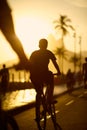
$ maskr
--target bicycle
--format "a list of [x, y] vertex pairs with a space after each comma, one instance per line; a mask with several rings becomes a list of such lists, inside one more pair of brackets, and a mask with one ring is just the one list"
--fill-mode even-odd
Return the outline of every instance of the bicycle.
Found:
[[[36, 116], [36, 121], [38, 129], [41, 130], [46, 130], [46, 125], [47, 117], [47, 113], [50, 117], [51, 115], [51, 117], [54, 127], [55, 130], [62, 130], [60, 126], [57, 122], [55, 108], [55, 104], [58, 102], [55, 100], [50, 103], [47, 102], [47, 95], [48, 91], [47, 93], [49, 85], [46, 85], [46, 87], [43, 86], [42, 93], [41, 91], [41, 96], [40, 105], [38, 111], [39, 114], [37, 118]], [[56, 75], [58, 74], [53, 74]], [[45, 88], [45, 90], [43, 89]]]

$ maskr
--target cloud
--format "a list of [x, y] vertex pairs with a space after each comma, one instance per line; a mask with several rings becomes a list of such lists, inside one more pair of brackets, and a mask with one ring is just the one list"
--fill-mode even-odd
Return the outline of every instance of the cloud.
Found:
[[69, 2], [69, 3], [79, 7], [83, 7], [87, 8], [87, 0], [71, 0], [73, 1], [69, 0], [64, 0], [68, 2]]

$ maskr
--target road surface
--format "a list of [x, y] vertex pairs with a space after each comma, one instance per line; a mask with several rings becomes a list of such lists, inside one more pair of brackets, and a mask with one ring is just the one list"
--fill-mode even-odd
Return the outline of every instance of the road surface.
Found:
[[[60, 125], [62, 128], [62, 130], [87, 130], [87, 90], [83, 88], [79, 88], [81, 89], [78, 89], [72, 92], [72, 94], [70, 94], [66, 93], [58, 97], [57, 96], [58, 103], [56, 105], [57, 121]], [[20, 113], [15, 116], [15, 118], [19, 126], [20, 130], [38, 130], [37, 127], [35, 120], [34, 121], [35, 115], [35, 109], [34, 107], [32, 108], [27, 110]], [[47, 126], [46, 130], [54, 130], [51, 119], [49, 118], [47, 121]]]

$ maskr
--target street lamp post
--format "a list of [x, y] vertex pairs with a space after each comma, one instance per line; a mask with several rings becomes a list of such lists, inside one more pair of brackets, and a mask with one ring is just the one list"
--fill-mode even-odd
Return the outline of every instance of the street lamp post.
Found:
[[76, 72], [76, 63], [75, 58], [76, 60], [76, 33], [75, 31], [73, 35], [74, 39], [74, 72]]
[[80, 73], [81, 71], [81, 36], [79, 36], [79, 40], [80, 50]]

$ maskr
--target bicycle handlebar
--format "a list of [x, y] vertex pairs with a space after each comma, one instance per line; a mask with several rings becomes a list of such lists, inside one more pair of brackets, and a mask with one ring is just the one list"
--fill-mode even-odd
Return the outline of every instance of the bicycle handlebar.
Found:
[[54, 73], [53, 72], [54, 77], [55, 75], [58, 76], [62, 74]]

